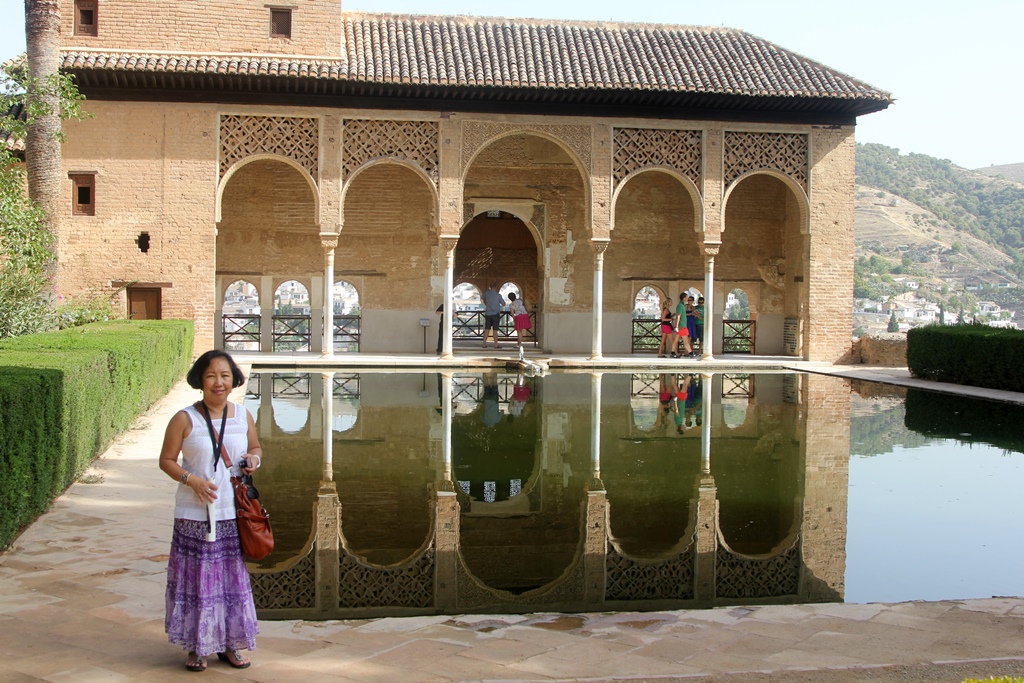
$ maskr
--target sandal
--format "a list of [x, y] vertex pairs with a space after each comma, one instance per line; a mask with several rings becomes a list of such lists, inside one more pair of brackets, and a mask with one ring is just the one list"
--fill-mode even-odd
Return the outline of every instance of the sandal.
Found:
[[206, 658], [202, 656], [198, 656], [195, 652], [190, 652], [186, 661], [185, 666], [189, 671], [198, 672], [205, 671], [207, 667]]
[[242, 658], [239, 654], [237, 650], [227, 650], [227, 651], [217, 653], [218, 659], [227, 663], [234, 668], [239, 669], [243, 669], [248, 668], [251, 664], [251, 660]]

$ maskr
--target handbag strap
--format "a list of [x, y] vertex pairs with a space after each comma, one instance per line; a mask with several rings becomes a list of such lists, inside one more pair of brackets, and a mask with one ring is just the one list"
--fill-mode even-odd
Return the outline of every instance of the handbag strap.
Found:
[[214, 458], [214, 469], [216, 472], [218, 460], [217, 455], [219, 450], [220, 455], [228, 468], [231, 468], [231, 463], [223, 449], [223, 438], [225, 430], [228, 408], [226, 404], [224, 408], [220, 427], [219, 438], [215, 433], [209, 410], [204, 401], [200, 401], [203, 409], [203, 414], [207, 424], [213, 450]]

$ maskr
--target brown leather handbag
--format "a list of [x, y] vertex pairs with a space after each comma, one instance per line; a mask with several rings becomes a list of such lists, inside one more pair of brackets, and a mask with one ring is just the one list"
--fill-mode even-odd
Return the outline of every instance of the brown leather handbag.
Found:
[[257, 561], [263, 559], [271, 553], [274, 547], [274, 540], [268, 512], [260, 501], [257, 489], [253, 486], [251, 474], [230, 478], [234, 491], [238, 532], [243, 555], [250, 560]]

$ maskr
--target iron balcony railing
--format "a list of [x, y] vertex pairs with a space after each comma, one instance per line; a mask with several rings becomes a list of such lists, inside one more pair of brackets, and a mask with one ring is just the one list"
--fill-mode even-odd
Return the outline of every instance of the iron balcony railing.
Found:
[[260, 351], [260, 314], [223, 314], [222, 319], [223, 345], [226, 350], [245, 351]]

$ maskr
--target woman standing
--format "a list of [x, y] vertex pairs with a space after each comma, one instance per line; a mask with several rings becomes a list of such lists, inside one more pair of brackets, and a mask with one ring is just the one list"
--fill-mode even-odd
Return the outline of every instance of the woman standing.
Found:
[[161, 470], [179, 482], [174, 515], [174, 525], [167, 575], [165, 628], [170, 643], [181, 645], [188, 653], [185, 667], [192, 671], [205, 671], [208, 656], [213, 654], [235, 668], [246, 668], [252, 663], [237, 651], [241, 649], [254, 650], [258, 627], [250, 583], [239, 542], [231, 475], [250, 474], [261, 465], [262, 453], [253, 418], [243, 406], [227, 402], [231, 390], [242, 385], [246, 379], [231, 357], [223, 351], [211, 350], [198, 358], [187, 375], [188, 385], [202, 391], [202, 399], [175, 414], [168, 424], [159, 461]]
[[517, 334], [517, 340], [521, 358], [523, 354], [523, 331], [531, 329], [532, 326], [528, 312], [522, 299], [518, 298], [515, 292], [509, 292], [508, 297], [510, 302], [509, 307], [509, 311], [513, 318], [514, 328]]
[[671, 306], [672, 300], [667, 297], [662, 301], [660, 318], [661, 322], [661, 340], [658, 352], [658, 358], [665, 357], [666, 352], [672, 352], [672, 356], [675, 357], [674, 346], [674, 337], [673, 314]]

